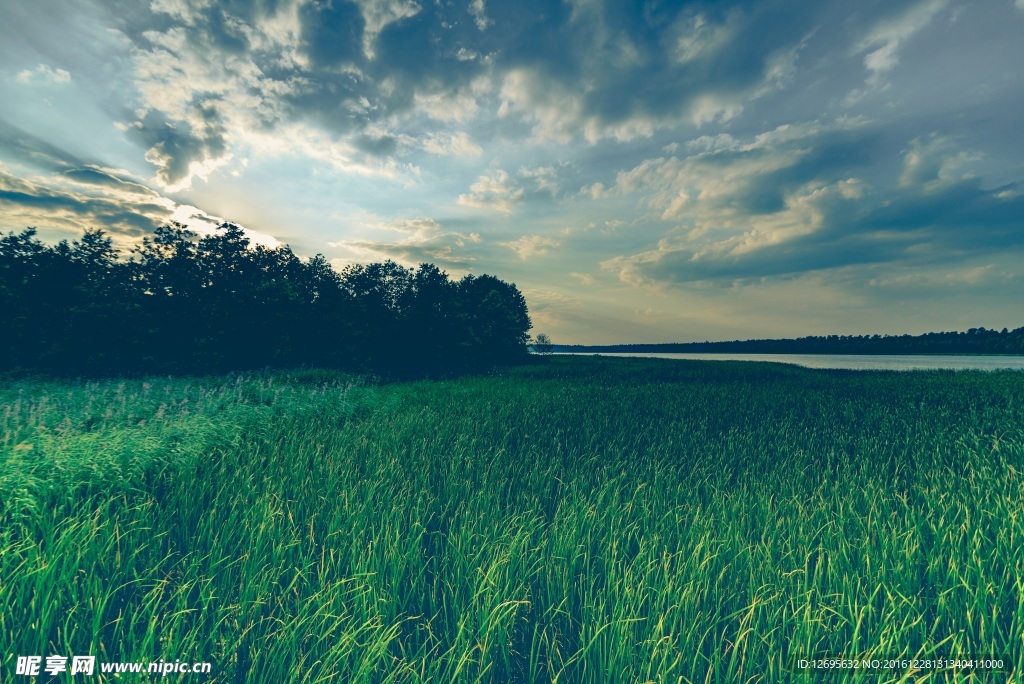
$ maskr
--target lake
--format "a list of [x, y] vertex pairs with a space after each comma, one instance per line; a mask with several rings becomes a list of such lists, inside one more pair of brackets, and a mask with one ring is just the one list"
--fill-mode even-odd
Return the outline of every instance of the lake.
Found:
[[965, 370], [1000, 370], [1005, 369], [1024, 370], [1024, 356], [944, 355], [838, 355], [816, 354], [740, 354], [718, 353], [618, 353], [582, 354], [561, 353], [567, 355], [596, 355], [614, 357], [665, 358], [669, 359], [755, 361], [793, 364], [810, 368], [866, 370], [931, 370], [942, 369]]

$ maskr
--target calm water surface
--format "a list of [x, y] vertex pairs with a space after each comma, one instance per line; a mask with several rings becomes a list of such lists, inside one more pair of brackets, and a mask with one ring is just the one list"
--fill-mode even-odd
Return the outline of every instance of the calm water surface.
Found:
[[811, 368], [851, 369], [856, 370], [924, 370], [943, 369], [966, 370], [1000, 370], [1005, 369], [1024, 370], [1024, 356], [917, 355], [835, 355], [813, 354], [727, 354], [705, 353], [601, 353], [600, 356], [658, 358], [697, 360], [721, 360], [762, 361], [793, 364]]

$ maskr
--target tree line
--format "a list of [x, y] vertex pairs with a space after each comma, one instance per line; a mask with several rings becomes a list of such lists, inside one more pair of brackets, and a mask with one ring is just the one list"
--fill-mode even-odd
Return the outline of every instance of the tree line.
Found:
[[80, 240], [49, 245], [38, 239], [33, 228], [0, 237], [0, 368], [66, 373], [205, 372], [302, 365], [348, 368], [390, 374], [446, 373], [481, 369], [526, 358], [531, 324], [525, 300], [515, 285], [486, 274], [454, 280], [434, 265], [425, 263], [412, 270], [393, 262], [349, 265], [338, 273], [321, 254], [303, 261], [287, 246], [272, 248], [251, 244], [241, 227], [226, 222], [210, 235], [201, 237], [179, 224], [166, 225], [141, 241], [124, 259], [103, 230], [88, 230]]
[[584, 353], [756, 353], [890, 355], [937, 354], [1024, 354], [1024, 326], [1011, 331], [1006, 328], [999, 331], [978, 327], [966, 331], [934, 332], [917, 335], [844, 335], [810, 336], [793, 339], [764, 339], [711, 342], [590, 346], [580, 345], [553, 345], [554, 351]]

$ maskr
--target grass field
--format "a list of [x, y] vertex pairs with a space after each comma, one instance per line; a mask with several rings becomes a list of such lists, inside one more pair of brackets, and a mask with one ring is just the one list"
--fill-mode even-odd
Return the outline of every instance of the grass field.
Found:
[[[95, 655], [98, 661], [209, 661], [212, 674], [172, 674], [176, 682], [717, 682], [922, 681], [1022, 681], [1024, 655], [1024, 373], [815, 371], [772, 364], [559, 357], [485, 377], [382, 385], [327, 371], [300, 371], [203, 378], [78, 382], [7, 379], [0, 387], [0, 679], [14, 682], [17, 655]], [[896, 669], [825, 674], [796, 668], [796, 660], [823, 656], [877, 658], [995, 657], [1005, 662], [1001, 673]], [[114, 677], [97, 671], [94, 677], [62, 675], [62, 681], [153, 681], [154, 675]]]

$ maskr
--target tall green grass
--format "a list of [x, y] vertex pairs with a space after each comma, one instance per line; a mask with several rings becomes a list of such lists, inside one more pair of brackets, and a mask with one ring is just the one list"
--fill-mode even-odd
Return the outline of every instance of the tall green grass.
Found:
[[814, 371], [778, 365], [623, 359], [552, 358], [541, 364], [475, 378], [380, 385], [326, 372], [269, 373], [226, 377], [90, 383], [6, 382], [0, 391], [0, 677], [13, 679], [15, 655], [91, 654], [108, 661], [211, 661], [217, 682], [718, 682], [917, 681], [929, 673], [897, 670], [824, 675], [795, 669], [793, 660], [818, 656], [883, 658], [999, 656], [1007, 665], [1001, 674], [933, 673], [934, 681], [1019, 681], [1024, 664], [1024, 379], [1021, 373]]

